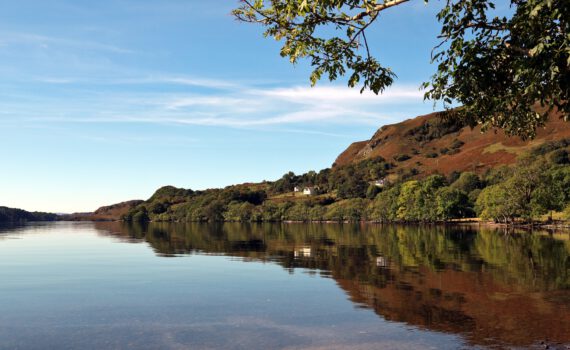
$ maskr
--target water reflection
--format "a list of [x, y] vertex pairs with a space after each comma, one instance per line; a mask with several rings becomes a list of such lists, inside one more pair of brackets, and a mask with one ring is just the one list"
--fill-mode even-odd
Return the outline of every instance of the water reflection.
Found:
[[570, 236], [566, 234], [512, 232], [506, 233], [486, 228], [404, 227], [400, 226], [354, 225], [261, 224], [257, 225], [230, 224], [216, 225], [194, 224], [168, 224], [130, 225], [118, 223], [95, 223], [101, 234], [114, 236], [129, 242], [147, 241], [159, 256], [170, 257], [185, 254], [222, 254], [249, 260], [274, 262], [291, 271], [297, 268], [304, 268], [334, 279], [354, 303], [373, 310], [384, 319], [402, 322], [426, 329], [460, 334], [473, 345], [492, 346], [527, 346], [538, 345], [543, 341], [551, 345], [570, 344]]

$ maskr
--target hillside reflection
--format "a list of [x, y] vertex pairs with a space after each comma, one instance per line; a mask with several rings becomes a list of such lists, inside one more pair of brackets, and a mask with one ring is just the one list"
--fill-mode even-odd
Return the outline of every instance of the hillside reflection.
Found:
[[222, 254], [247, 260], [270, 261], [280, 265], [292, 272], [299, 267], [334, 279], [354, 303], [373, 310], [383, 318], [431, 330], [460, 334], [472, 344], [488, 346], [532, 346], [544, 341], [550, 344], [570, 344], [570, 236], [566, 234], [529, 233], [517, 232], [507, 234], [493, 229], [359, 225], [260, 224], [256, 225], [232, 224], [209, 225], [205, 224], [150, 224], [145, 226], [116, 223], [95, 223], [96, 228], [103, 234], [114, 236], [126, 241], [136, 242], [147, 241], [158, 255], [167, 257], [185, 254]]

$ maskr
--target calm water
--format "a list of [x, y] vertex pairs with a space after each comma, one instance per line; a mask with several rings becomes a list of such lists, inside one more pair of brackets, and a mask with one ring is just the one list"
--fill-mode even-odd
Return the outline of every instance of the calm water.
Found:
[[570, 342], [570, 234], [516, 233], [463, 228], [330, 225], [246, 225], [152, 224], [148, 226], [130, 226], [118, 223], [53, 223], [0, 229], [0, 349], [384, 349], [521, 348], [536, 347], [565, 348]]

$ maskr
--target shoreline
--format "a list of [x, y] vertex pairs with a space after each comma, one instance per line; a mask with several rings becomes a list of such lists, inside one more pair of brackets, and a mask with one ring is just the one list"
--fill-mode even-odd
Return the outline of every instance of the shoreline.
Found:
[[[483, 221], [478, 218], [471, 218], [469, 219], [461, 219], [449, 221], [433, 222], [416, 222], [394, 221], [363, 220], [359, 221], [354, 221], [346, 220], [342, 221], [332, 220], [311, 220], [307, 221], [297, 220], [265, 221], [221, 221], [211, 222], [216, 224], [231, 223], [247, 223], [251, 224], [268, 223], [301, 224], [362, 224], [416, 226], [472, 226], [511, 229], [519, 229], [532, 231], [536, 229], [545, 230], [568, 231], [570, 234], [570, 221], [563, 221], [555, 223], [511, 224], [497, 223], [490, 221]], [[78, 220], [56, 220], [62, 222], [113, 222], [136, 223], [117, 219], [89, 219], [85, 218]], [[147, 221], [143, 223], [210, 223], [207, 221]]]

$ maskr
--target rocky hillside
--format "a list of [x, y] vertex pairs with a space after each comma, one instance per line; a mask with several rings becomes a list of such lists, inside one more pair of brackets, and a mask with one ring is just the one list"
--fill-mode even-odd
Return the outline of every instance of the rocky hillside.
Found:
[[334, 167], [357, 163], [363, 160], [381, 157], [396, 164], [399, 171], [408, 171], [414, 169], [419, 173], [425, 175], [437, 172], [447, 175], [453, 171], [470, 171], [481, 173], [488, 169], [501, 165], [513, 164], [516, 160], [518, 155], [546, 142], [570, 137], [570, 122], [563, 121], [560, 114], [553, 113], [546, 127], [539, 130], [535, 139], [524, 141], [517, 137], [509, 137], [499, 130], [492, 130], [482, 133], [480, 127], [472, 128], [448, 122], [441, 121], [436, 112], [411, 119], [395, 124], [383, 126], [374, 134], [370, 140], [353, 143], [335, 160]]

